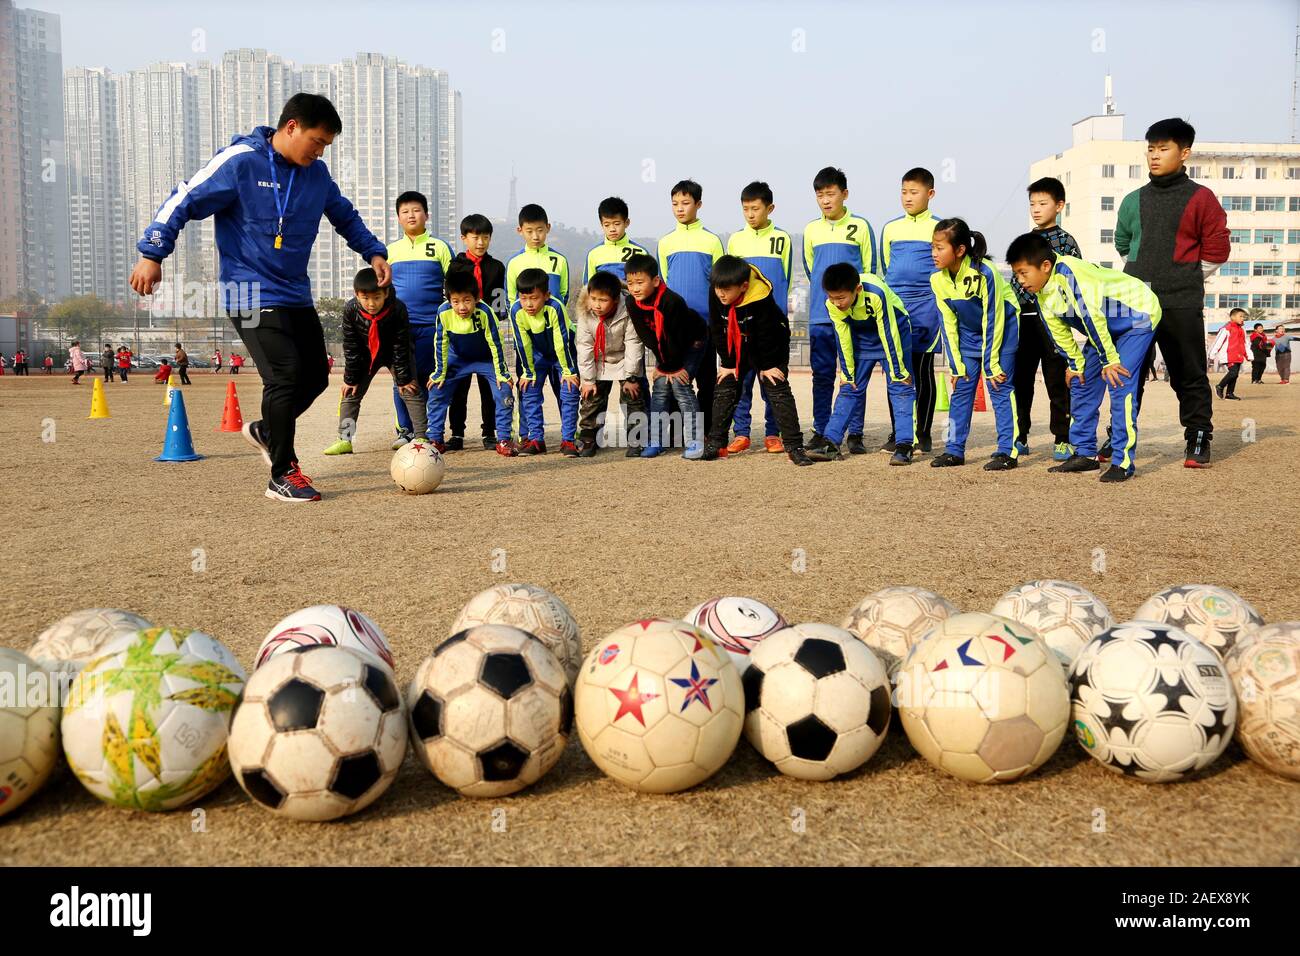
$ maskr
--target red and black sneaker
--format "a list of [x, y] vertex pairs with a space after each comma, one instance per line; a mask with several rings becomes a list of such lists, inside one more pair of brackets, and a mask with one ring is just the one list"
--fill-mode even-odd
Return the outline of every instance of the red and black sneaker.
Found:
[[560, 451], [563, 456], [573, 458], [579, 457], [580, 451], [575, 442], [571, 441], [562, 441]]
[[524, 456], [545, 455], [547, 451], [544, 441], [536, 440], [528, 440], [519, 447], [519, 454]]
[[449, 444], [443, 441], [429, 441], [429, 444], [441, 454], [449, 450]]
[[1187, 439], [1184, 466], [1188, 468], [1210, 468], [1210, 436], [1203, 431], [1198, 431], [1195, 437]]
[[496, 441], [495, 449], [498, 454], [504, 457], [516, 457], [520, 454], [518, 445], [513, 439]]
[[277, 479], [272, 478], [265, 493], [269, 499], [294, 503], [294, 502], [317, 501], [321, 500], [321, 495], [311, 484], [309, 478], [303, 474], [296, 460], [284, 475]]

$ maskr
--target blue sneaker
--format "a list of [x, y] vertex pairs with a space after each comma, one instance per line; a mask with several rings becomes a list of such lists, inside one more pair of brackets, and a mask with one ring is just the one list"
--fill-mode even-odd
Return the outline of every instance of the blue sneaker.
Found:
[[661, 454], [663, 450], [661, 446], [654, 444], [652, 444], [645, 447], [640, 453], [641, 458], [653, 458]]
[[1014, 442], [1014, 446], [1019, 456], [1020, 455], [1027, 455], [1030, 453], [1030, 449], [1027, 443], [1018, 440]]
[[699, 442], [692, 442], [685, 447], [682, 457], [687, 460], [699, 460], [703, 457], [704, 451], [704, 445]]
[[1075, 448], [1067, 442], [1059, 442], [1054, 445], [1053, 458], [1057, 461], [1066, 461], [1074, 454]]
[[265, 493], [269, 499], [292, 503], [321, 500], [321, 495], [310, 483], [310, 479], [304, 476], [295, 460], [287, 473], [278, 479], [272, 478]]

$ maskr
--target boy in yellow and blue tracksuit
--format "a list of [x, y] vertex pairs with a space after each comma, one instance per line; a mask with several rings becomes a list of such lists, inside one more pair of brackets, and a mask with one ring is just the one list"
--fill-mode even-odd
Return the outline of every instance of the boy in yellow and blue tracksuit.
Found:
[[[1055, 252], [1048, 238], [1035, 231], [1015, 239], [1008, 250], [1007, 260], [1022, 288], [1036, 296], [1039, 313], [1059, 352], [1066, 358], [1071, 414], [1069, 441], [1076, 451], [1064, 462], [1048, 471], [1070, 473], [1097, 470], [1097, 430], [1102, 394], [1109, 391], [1111, 416], [1111, 463], [1100, 479], [1106, 482], [1122, 482], [1133, 475], [1139, 405], [1137, 389], [1162, 313], [1157, 296], [1141, 279]], [[1086, 340], [1081, 351], [1072, 330], [1081, 332]]]
[[540, 205], [529, 203], [520, 208], [518, 217], [519, 225], [517, 230], [525, 241], [525, 247], [508, 260], [506, 270], [506, 290], [508, 303], [512, 306], [518, 297], [517, 282], [519, 274], [526, 269], [537, 268], [547, 274], [550, 295], [564, 302], [568, 302], [569, 288], [569, 268], [567, 257], [547, 244], [550, 225], [546, 212]]
[[1016, 414], [1013, 379], [1019, 328], [1017, 303], [1009, 284], [986, 256], [985, 239], [960, 219], [945, 219], [936, 224], [931, 252], [938, 269], [929, 277], [941, 319], [941, 339], [956, 381], [950, 401], [948, 438], [945, 452], [930, 461], [933, 467], [963, 466], [975, 397], [982, 373], [987, 380], [995, 417], [997, 448], [984, 470], [998, 471], [1016, 468], [1018, 453], [1015, 447]]
[[[878, 248], [872, 228], [865, 218], [853, 214], [844, 206], [848, 195], [846, 175], [836, 167], [825, 167], [815, 175], [813, 187], [822, 216], [805, 227], [803, 241], [803, 261], [810, 285], [808, 325], [812, 376], [814, 441], [822, 437], [831, 415], [838, 353], [837, 338], [821, 291], [826, 270], [835, 263], [850, 263], [857, 273], [869, 272], [878, 276], [881, 271]], [[862, 437], [865, 411], [864, 404], [862, 414], [848, 423], [848, 450], [854, 454], [866, 453]]]
[[[915, 423], [915, 437], [921, 453], [930, 453], [932, 446], [931, 432], [937, 397], [934, 373], [934, 354], [938, 346], [940, 317], [930, 283], [930, 275], [934, 270], [931, 245], [936, 218], [928, 205], [934, 194], [934, 177], [928, 170], [918, 167], [905, 172], [901, 184], [901, 202], [905, 214], [886, 223], [880, 233], [880, 244], [883, 278], [904, 303], [910, 318], [912, 331], [911, 362], [917, 394], [917, 413]], [[891, 434], [881, 450], [893, 451], [896, 438], [891, 406]]]
[[445, 285], [446, 300], [438, 312], [434, 338], [434, 365], [428, 381], [427, 420], [427, 439], [440, 451], [445, 450], [444, 435], [448, 408], [458, 383], [474, 373], [493, 383], [496, 391], [496, 451], [507, 458], [517, 456], [518, 448], [511, 436], [514, 403], [511, 379], [495, 317], [490, 307], [479, 299], [479, 290], [474, 276], [470, 271], [457, 269], [447, 273]]
[[[707, 435], [711, 427], [714, 390], [716, 382], [717, 357], [708, 337], [712, 266], [724, 253], [721, 241], [715, 234], [704, 228], [697, 215], [702, 203], [702, 186], [691, 180], [681, 180], [669, 190], [673, 214], [678, 223], [674, 231], [662, 237], [658, 244], [658, 264], [661, 280], [685, 301], [687, 307], [699, 320], [702, 338], [692, 346], [687, 364], [692, 366], [700, 411], [704, 417], [704, 430]], [[651, 414], [670, 410], [651, 407]]]
[[916, 397], [910, 350], [912, 335], [908, 314], [902, 301], [879, 276], [857, 272], [851, 263], [835, 263], [826, 269], [821, 283], [826, 309], [835, 333], [840, 370], [844, 378], [824, 434], [806, 450], [813, 460], [839, 460], [840, 446], [851, 423], [864, 419], [867, 388], [874, 366], [878, 363], [886, 370], [888, 399], [896, 425], [897, 441], [890, 465], [906, 465], [912, 462]]
[[[414, 190], [399, 194], [395, 204], [397, 217], [403, 231], [403, 237], [388, 245], [387, 254], [392, 273], [392, 286], [397, 298], [405, 304], [409, 317], [415, 379], [420, 388], [422, 400], [427, 401], [427, 381], [434, 364], [434, 337], [438, 311], [444, 303], [444, 281], [453, 256], [446, 242], [431, 235], [427, 230], [428, 210], [426, 197]], [[396, 384], [393, 390], [397, 435], [392, 447], [399, 448], [414, 437], [414, 425]]]
[[521, 455], [545, 454], [546, 450], [544, 439], [543, 384], [550, 380], [561, 413], [561, 452], [567, 457], [579, 457], [575, 439], [580, 390], [575, 342], [575, 331], [562, 302], [549, 293], [546, 273], [539, 269], [526, 269], [517, 278], [518, 299], [511, 307], [509, 315], [515, 341], [520, 394]]
[[607, 197], [598, 205], [598, 218], [605, 239], [587, 252], [582, 283], [588, 283], [592, 275], [599, 271], [613, 272], [621, 282], [625, 280], [625, 264], [633, 254], [649, 254], [645, 248], [629, 239], [626, 234], [630, 222], [628, 205], [619, 197]]
[[[772, 190], [766, 182], [756, 181], [747, 185], [741, 192], [741, 206], [746, 225], [743, 229], [730, 235], [727, 242], [727, 254], [736, 256], [758, 269], [771, 286], [771, 297], [783, 313], [787, 313], [792, 259], [792, 240], [788, 233], [776, 227], [769, 219], [774, 206]], [[765, 413], [765, 451], [772, 453], [786, 451], [779, 433], [779, 425], [773, 406], [767, 399], [766, 387], [755, 369], [747, 368], [739, 385], [739, 397], [733, 416], [735, 438], [725, 449], [731, 456], [747, 450], [751, 444], [750, 433], [752, 418], [753, 389], [756, 381], [764, 397]]]

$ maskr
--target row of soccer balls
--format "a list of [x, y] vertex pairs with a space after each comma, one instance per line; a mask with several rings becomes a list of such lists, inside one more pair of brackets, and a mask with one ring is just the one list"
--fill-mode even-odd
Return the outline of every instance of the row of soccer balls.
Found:
[[[1085, 621], [1094, 633], [1067, 677], [1040, 631], [1007, 617], [959, 613], [938, 595], [915, 588], [887, 588], [861, 601], [840, 629], [817, 623], [789, 627], [779, 613], [750, 598], [715, 598], [688, 613], [689, 621], [646, 620], [618, 629], [583, 659], [577, 625], [560, 598], [532, 585], [501, 585], [467, 603], [446, 639], [420, 667], [403, 700], [394, 680], [391, 653], [379, 627], [357, 611], [331, 606], [304, 609], [276, 625], [260, 647], [251, 679], [222, 644], [197, 632], [155, 628], [129, 612], [81, 611], [47, 631], [31, 650], [46, 668], [78, 671], [62, 713], [63, 748], [74, 772], [91, 791], [109, 802], [140, 809], [168, 809], [197, 799], [226, 777], [228, 757], [240, 785], [258, 802], [290, 817], [328, 819], [360, 810], [391, 784], [412, 734], [420, 759], [440, 780], [467, 795], [496, 797], [534, 783], [559, 760], [576, 714], [580, 740], [602, 771], [637, 789], [664, 793], [695, 785], [725, 764], [742, 733], [786, 774], [824, 780], [862, 765], [878, 749], [891, 719], [890, 669], [904, 730], [922, 756], [961, 779], [1015, 780], [1043, 763], [1059, 745], [1073, 714], [1076, 737], [1103, 764], [1146, 780], [1169, 780], [1201, 768], [1221, 753], [1235, 729], [1250, 755], [1276, 771], [1299, 778], [1300, 625], [1203, 629], [1209, 645], [1176, 626], [1149, 620], [1115, 627], [1098, 599], [1062, 581], [1021, 586], [1019, 612], [1053, 635], [1062, 620]], [[18, 805], [47, 776], [57, 754], [59, 710], [54, 706], [0, 709], [0, 815]], [[1164, 605], [1194, 629], [1185, 611], [1241, 600], [1225, 591], [1189, 602], [1186, 592]], [[1213, 649], [1227, 646], [1235, 694]], [[5, 651], [0, 670], [20, 671], [21, 655]], [[1245, 720], [1235, 721], [1239, 693]]]

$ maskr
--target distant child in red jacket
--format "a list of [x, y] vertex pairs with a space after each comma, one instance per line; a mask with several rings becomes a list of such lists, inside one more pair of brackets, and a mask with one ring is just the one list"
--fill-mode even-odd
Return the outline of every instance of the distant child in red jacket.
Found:
[[1244, 329], [1245, 309], [1235, 308], [1229, 313], [1229, 321], [1224, 330], [1227, 334], [1226, 357], [1228, 364], [1228, 372], [1215, 387], [1216, 393], [1221, 399], [1240, 400], [1235, 394], [1235, 389], [1240, 370], [1247, 357], [1246, 337]]
[[1272, 339], [1265, 330], [1263, 323], [1256, 322], [1250, 337], [1250, 345], [1252, 369], [1250, 384], [1257, 384], [1262, 383], [1269, 355], [1273, 348], [1273, 343]]
[[238, 374], [243, 365], [245, 360], [241, 354], [232, 352], [230, 358], [230, 375]]
[[173, 369], [168, 359], [164, 358], [161, 363], [157, 372], [153, 382], [167, 384]]
[[44, 374], [49, 375], [53, 374], [53, 357], [47, 353], [43, 360], [43, 368]]

